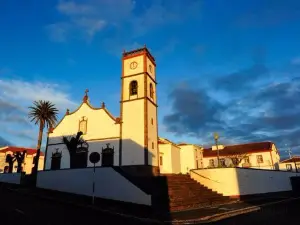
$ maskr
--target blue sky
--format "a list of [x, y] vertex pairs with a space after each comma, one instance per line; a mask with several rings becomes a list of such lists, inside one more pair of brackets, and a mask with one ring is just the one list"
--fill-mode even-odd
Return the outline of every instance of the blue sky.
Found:
[[90, 90], [91, 103], [95, 106], [99, 106], [103, 100], [111, 112], [118, 117], [119, 109], [121, 62], [122, 49], [131, 50], [146, 44], [157, 61], [157, 71], [159, 106], [159, 134], [176, 142], [185, 141], [209, 146], [213, 142], [212, 133], [216, 131], [220, 133], [222, 143], [238, 143], [267, 140], [274, 141], [284, 154], [285, 146], [294, 147], [294, 152], [300, 154], [300, 118], [300, 82], [299, 78], [300, 66], [300, 2], [296, 0], [253, 0], [249, 1], [229, 0], [135, 0], [125, 0], [45, 1], [33, 0], [25, 1], [12, 0], [0, 2], [0, 119], [0, 138], [18, 146], [36, 146], [37, 129], [29, 123], [26, 115], [28, 106], [35, 100], [44, 99], [53, 101], [63, 114], [66, 108], [75, 109], [80, 103], [86, 87]]

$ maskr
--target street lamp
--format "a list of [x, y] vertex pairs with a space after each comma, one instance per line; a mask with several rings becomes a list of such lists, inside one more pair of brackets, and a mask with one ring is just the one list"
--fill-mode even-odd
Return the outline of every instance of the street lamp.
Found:
[[287, 152], [288, 152], [290, 159], [294, 159], [292, 161], [294, 162], [295, 170], [296, 173], [298, 173], [298, 171], [296, 163], [295, 158], [292, 157], [291, 152], [292, 154], [292, 150], [290, 147]]
[[219, 151], [218, 144], [219, 134], [215, 132], [214, 134], [214, 138], [217, 150], [217, 165], [219, 168], [220, 164], [219, 161], [220, 163], [219, 158]]

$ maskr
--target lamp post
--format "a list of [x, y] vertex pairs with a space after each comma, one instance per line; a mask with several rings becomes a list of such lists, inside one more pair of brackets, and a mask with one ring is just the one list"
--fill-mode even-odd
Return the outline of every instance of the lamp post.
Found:
[[294, 160], [292, 160], [294, 163], [295, 168], [295, 172], [298, 173], [298, 171], [296, 163], [295, 158], [293, 159], [292, 154], [291, 156], [292, 152], [292, 150], [290, 147], [288, 151], [287, 151], [289, 155], [290, 159], [292, 159]]
[[219, 137], [218, 133], [215, 132], [214, 134], [214, 138], [217, 150], [217, 166], [219, 167], [220, 166], [219, 155], [218, 141]]

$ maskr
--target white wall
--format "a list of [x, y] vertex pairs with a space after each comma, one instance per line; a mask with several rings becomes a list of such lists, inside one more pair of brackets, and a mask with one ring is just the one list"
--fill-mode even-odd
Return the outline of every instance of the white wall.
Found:
[[21, 183], [21, 173], [3, 173], [1, 174], [0, 175], [0, 182], [6, 183], [19, 184]]
[[[292, 168], [292, 172], [296, 172], [298, 169], [298, 172], [300, 172], [300, 163], [298, 162], [296, 162], [296, 167], [294, 162], [289, 162], [287, 163], [280, 163], [279, 166], [279, 170], [286, 171], [287, 171], [287, 165], [290, 165]], [[297, 170], [296, 169], [297, 166]]]
[[197, 169], [197, 167], [201, 168], [202, 163], [203, 159], [203, 150], [197, 146], [193, 145], [180, 145], [181, 151], [181, 156], [180, 160], [181, 168], [181, 173], [185, 174], [189, 172], [192, 169]]
[[[151, 205], [151, 195], [148, 195], [142, 191], [137, 187], [130, 182], [112, 168], [108, 167], [104, 168], [96, 168], [95, 179], [95, 197], [97, 197], [134, 203], [147, 205]], [[93, 168], [86, 168], [84, 169], [77, 169], [50, 171], [43, 171], [38, 173], [37, 182], [37, 187], [41, 188], [54, 190], [90, 196], [92, 196], [93, 172]]]
[[[108, 147], [114, 148], [114, 166], [118, 166], [119, 164], [119, 139], [107, 139], [103, 140], [93, 141], [88, 141], [89, 146], [88, 153], [88, 159], [87, 157], [88, 162], [87, 166], [92, 168], [93, 164], [89, 161], [89, 155], [93, 152], [98, 152], [101, 156], [102, 150], [102, 148], [107, 148], [106, 144], [108, 143], [111, 145]], [[61, 165], [61, 169], [70, 168], [70, 157], [69, 152], [65, 144], [58, 144], [56, 145], [49, 145], [47, 151], [47, 155], [48, 157], [46, 162], [45, 169], [48, 170], [51, 168], [51, 161], [52, 153], [56, 152], [56, 148], [60, 152], [62, 152]], [[100, 156], [100, 161], [95, 165], [97, 166], [101, 166], [102, 164], [101, 159], [103, 158], [101, 157]]]
[[82, 136], [85, 140], [91, 140], [107, 138], [114, 138], [119, 137], [120, 125], [115, 122], [114, 118], [110, 115], [106, 109], [98, 108], [97, 109], [93, 108], [87, 103], [83, 103], [78, 109], [65, 116], [58, 124], [53, 131], [54, 132], [49, 134], [49, 139], [48, 144], [56, 144], [62, 142], [62, 136], [76, 135], [79, 130], [79, 122], [83, 116], [87, 119], [87, 133]]
[[172, 168], [172, 173], [173, 173], [177, 174], [181, 172], [181, 162], [180, 164], [181, 158], [181, 149], [179, 147], [172, 145], [171, 146], [171, 152]]
[[233, 196], [268, 193], [271, 192], [289, 191], [293, 190], [292, 189], [289, 177], [293, 176], [297, 176], [299, 174], [289, 172], [266, 170], [251, 169], [233, 168], [221, 168], [219, 169], [209, 169], [195, 170], [191, 171], [191, 178], [197, 181], [203, 185], [217, 192], [226, 196]]
[[172, 161], [171, 148], [171, 144], [159, 144], [160, 157], [162, 157], [162, 165], [160, 165], [160, 172], [163, 173], [172, 173]]
[[[145, 163], [144, 151], [145, 141], [145, 132], [144, 127], [145, 129], [144, 114], [144, 99], [139, 100], [126, 102], [122, 103], [123, 110], [122, 121], [123, 119], [122, 128], [122, 165], [144, 165]], [[127, 87], [125, 90], [130, 91]]]

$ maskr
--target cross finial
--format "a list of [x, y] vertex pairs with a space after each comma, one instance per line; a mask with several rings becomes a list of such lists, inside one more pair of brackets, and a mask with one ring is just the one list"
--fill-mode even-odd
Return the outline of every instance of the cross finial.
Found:
[[83, 102], [87, 103], [88, 99], [88, 94], [89, 90], [87, 88], [85, 91], [85, 95], [83, 99]]

